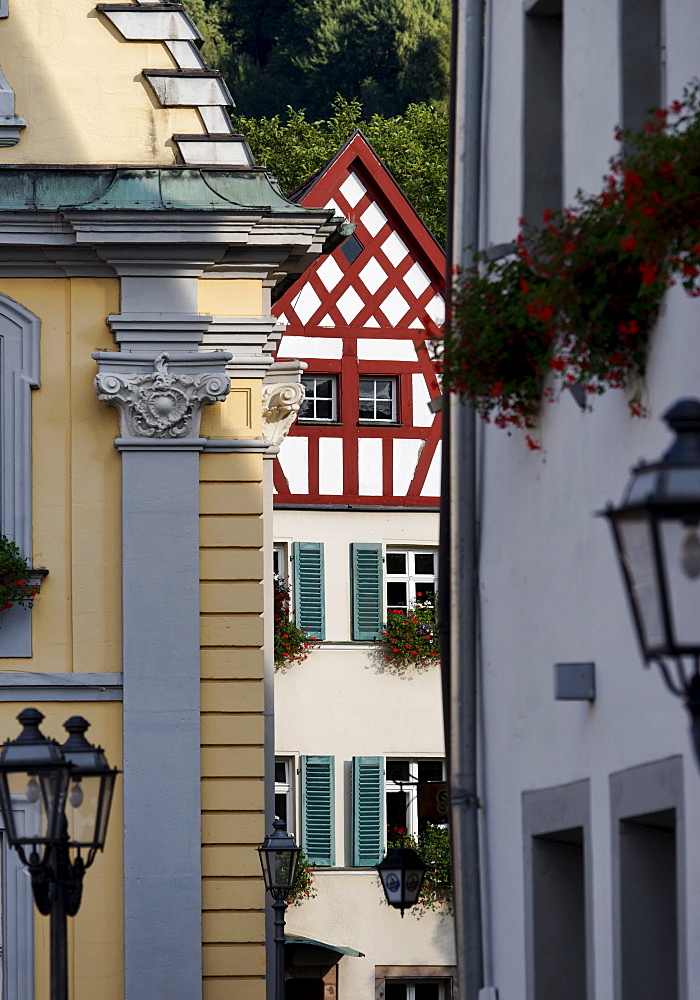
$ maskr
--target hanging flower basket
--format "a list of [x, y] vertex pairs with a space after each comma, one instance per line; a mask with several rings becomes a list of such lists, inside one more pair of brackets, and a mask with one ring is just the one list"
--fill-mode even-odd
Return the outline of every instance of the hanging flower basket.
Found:
[[295, 663], [301, 663], [306, 659], [310, 651], [318, 647], [318, 641], [305, 630], [297, 626], [290, 618], [290, 595], [288, 589], [281, 580], [275, 577], [274, 584], [274, 657], [275, 667], [281, 669], [288, 667]]
[[32, 576], [36, 575], [16, 545], [4, 535], [0, 535], [0, 611], [6, 610], [15, 605], [30, 609], [39, 590], [38, 584], [32, 582]]
[[645, 374], [649, 338], [667, 288], [679, 281], [690, 296], [700, 296], [700, 87], [696, 82], [668, 109], [658, 109], [642, 133], [616, 133], [622, 149], [613, 159], [601, 194], [578, 194], [574, 206], [558, 212], [545, 212], [541, 229], [528, 228], [522, 220], [513, 255], [501, 261], [478, 260], [474, 268], [455, 277], [451, 320], [443, 340], [438, 343], [446, 387], [468, 400], [482, 417], [500, 427], [535, 428], [543, 399], [555, 400], [561, 389], [578, 385], [592, 395], [614, 388], [632, 389], [629, 405], [633, 416], [645, 416], [638, 387]]
[[439, 662], [439, 643], [437, 625], [437, 606], [435, 594], [419, 594], [417, 599], [406, 612], [398, 611], [390, 612], [388, 621], [382, 635], [384, 646], [384, 659], [395, 667], [404, 668], [411, 666], [425, 667]]

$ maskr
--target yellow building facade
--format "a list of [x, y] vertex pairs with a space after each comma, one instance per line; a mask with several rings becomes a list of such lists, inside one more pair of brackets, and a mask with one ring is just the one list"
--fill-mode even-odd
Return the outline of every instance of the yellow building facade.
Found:
[[[0, 737], [17, 736], [16, 715], [28, 704], [44, 713], [43, 731], [62, 742], [64, 720], [77, 713], [91, 720], [89, 735], [121, 770], [105, 851], [86, 875], [81, 909], [69, 925], [69, 972], [74, 1000], [262, 1000], [265, 993], [265, 899], [255, 848], [265, 836], [265, 772], [272, 748], [268, 676], [271, 660], [271, 460], [299, 404], [298, 369], [271, 361], [279, 333], [270, 312], [270, 290], [285, 272], [302, 270], [337, 230], [332, 210], [304, 210], [286, 201], [267, 172], [255, 166], [244, 138], [231, 132], [226, 85], [199, 58], [196, 29], [177, 3], [94, 4], [87, 0], [0, 0], [0, 503], [2, 532], [19, 544], [42, 585], [33, 610], [13, 607], [0, 615]], [[31, 1000], [48, 994], [48, 921], [32, 907], [29, 882], [6, 850], [2, 870], [3, 979], [6, 1000]], [[28, 803], [17, 801], [25, 822], [32, 822]]]

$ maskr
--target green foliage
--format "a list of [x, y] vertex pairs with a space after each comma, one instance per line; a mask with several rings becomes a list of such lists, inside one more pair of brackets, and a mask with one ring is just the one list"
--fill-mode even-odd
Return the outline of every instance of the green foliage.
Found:
[[223, 31], [221, 8], [218, 3], [205, 0], [182, 0], [183, 5], [195, 23], [204, 40], [201, 52], [207, 64], [213, 68], [220, 68], [231, 55], [232, 45]]
[[[633, 388], [629, 406], [634, 416], [645, 416], [638, 385], [644, 377], [649, 338], [667, 288], [679, 281], [691, 296], [700, 296], [700, 85], [691, 87], [667, 109], [658, 109], [641, 133], [616, 133], [622, 149], [613, 159], [602, 192], [593, 196], [579, 192], [574, 206], [558, 212], [545, 211], [541, 230], [520, 229], [515, 257], [469, 270], [455, 282], [452, 322], [443, 344], [444, 385], [468, 399], [481, 415], [501, 427], [535, 427], [542, 399], [556, 400], [558, 389], [579, 385], [592, 395], [614, 388]], [[539, 447], [528, 434], [526, 440], [531, 449]]]
[[394, 839], [388, 842], [387, 847], [410, 847], [418, 853], [427, 867], [426, 874], [418, 901], [410, 912], [419, 917], [430, 911], [440, 911], [447, 914], [453, 914], [453, 886], [449, 831], [446, 827], [429, 825], [416, 838], [406, 833], [400, 834]]
[[387, 661], [396, 667], [403, 668], [413, 665], [424, 667], [438, 662], [440, 654], [437, 626], [437, 607], [435, 595], [429, 594], [413, 603], [407, 612], [395, 611], [391, 612], [385, 629], [381, 635], [385, 645], [384, 656]]
[[296, 662], [301, 663], [306, 659], [310, 651], [317, 647], [318, 643], [307, 631], [298, 627], [290, 618], [290, 598], [289, 591], [279, 579], [275, 577], [274, 584], [274, 660], [276, 668], [285, 668]]
[[206, 40], [206, 58], [225, 74], [237, 105], [252, 117], [273, 116], [289, 104], [306, 110], [313, 119], [329, 115], [335, 94], [364, 103], [367, 114], [398, 115], [411, 103], [426, 101], [446, 110], [449, 75], [450, 4], [446, 0], [184, 0]]
[[314, 873], [306, 853], [302, 850], [299, 856], [298, 864], [293, 889], [286, 901], [288, 904], [296, 906], [300, 905], [306, 900], [314, 898], [318, 895], [314, 885]]
[[410, 104], [403, 115], [387, 118], [376, 114], [363, 123], [361, 103], [338, 96], [333, 103], [333, 112], [327, 120], [310, 121], [305, 112], [288, 107], [286, 122], [279, 115], [260, 119], [239, 115], [234, 118], [234, 128], [246, 135], [259, 162], [265, 164], [278, 179], [283, 190], [288, 193], [308, 179], [333, 156], [358, 127], [388, 167], [426, 225], [441, 244], [445, 244], [447, 173], [448, 115], [426, 104]]
[[16, 604], [26, 608], [32, 608], [38, 589], [29, 582], [28, 577], [31, 572], [27, 560], [22, 556], [18, 547], [4, 535], [0, 535], [0, 611], [7, 609]]

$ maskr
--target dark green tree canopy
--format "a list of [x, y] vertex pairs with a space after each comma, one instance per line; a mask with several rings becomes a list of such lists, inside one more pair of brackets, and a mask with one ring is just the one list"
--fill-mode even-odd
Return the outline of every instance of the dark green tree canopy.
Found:
[[448, 90], [450, 13], [449, 0], [183, 0], [205, 38], [204, 57], [224, 73], [240, 112], [251, 117], [273, 117], [288, 105], [305, 109], [312, 119], [329, 116], [336, 93], [363, 105], [365, 114], [400, 115], [410, 103], [427, 102], [445, 111]]

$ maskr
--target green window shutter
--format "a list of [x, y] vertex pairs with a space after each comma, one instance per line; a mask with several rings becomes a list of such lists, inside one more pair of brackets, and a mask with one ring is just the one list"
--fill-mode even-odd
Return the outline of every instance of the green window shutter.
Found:
[[353, 795], [353, 841], [352, 862], [354, 866], [373, 866], [382, 860], [384, 844], [384, 757], [359, 756], [353, 758], [352, 765]]
[[380, 544], [364, 543], [352, 543], [351, 548], [352, 616], [352, 640], [380, 640], [383, 629], [382, 616], [382, 548]]
[[325, 639], [325, 611], [323, 543], [309, 542], [295, 542], [293, 546], [295, 623], [300, 627], [308, 631], [311, 635], [320, 640]]
[[302, 839], [301, 845], [312, 864], [326, 866], [334, 865], [334, 756], [301, 756]]

